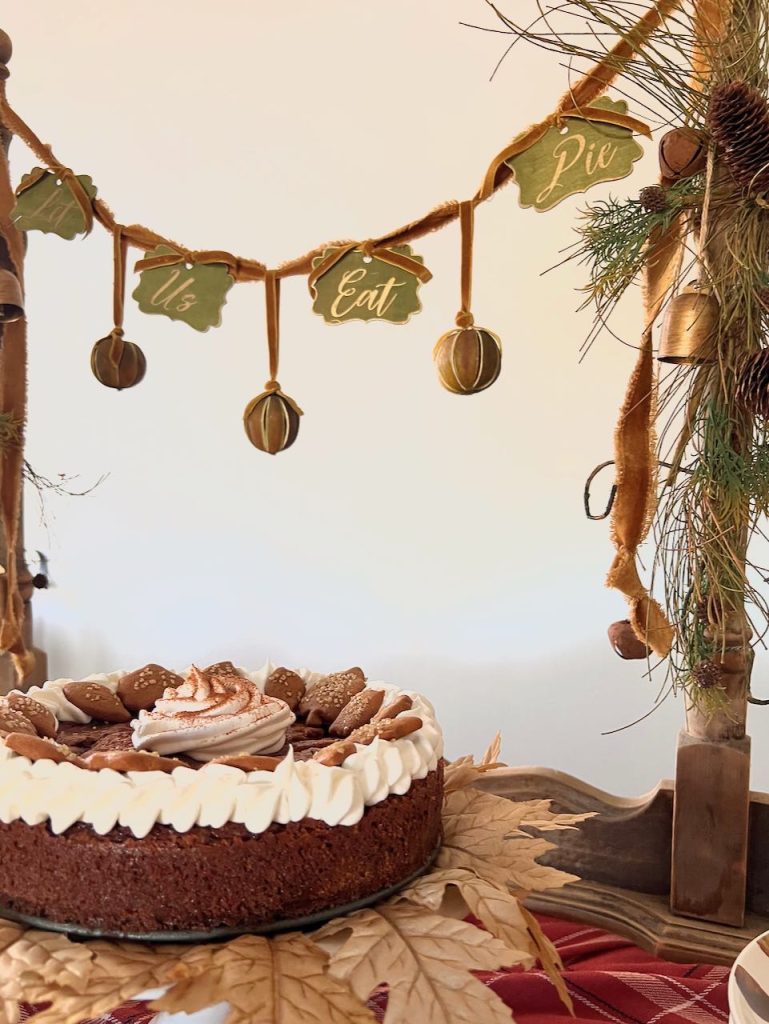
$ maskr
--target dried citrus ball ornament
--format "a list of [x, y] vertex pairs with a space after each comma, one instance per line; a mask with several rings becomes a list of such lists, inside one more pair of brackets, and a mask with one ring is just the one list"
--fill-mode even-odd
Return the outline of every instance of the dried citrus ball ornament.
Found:
[[279, 279], [274, 270], [267, 270], [265, 276], [267, 327], [270, 373], [270, 379], [265, 385], [265, 391], [250, 401], [244, 412], [243, 420], [246, 434], [253, 445], [266, 453], [275, 454], [290, 447], [297, 438], [299, 427], [299, 419], [303, 413], [295, 401], [283, 393], [277, 380], [279, 357]]
[[127, 243], [121, 225], [115, 225], [113, 234], [114, 256], [113, 307], [114, 326], [110, 334], [96, 342], [91, 353], [91, 369], [97, 380], [104, 386], [119, 390], [130, 388], [141, 382], [146, 373], [146, 359], [140, 347], [135, 343], [124, 340], [123, 323], [125, 283], [125, 260], [127, 249]]
[[139, 345], [129, 341], [124, 341], [122, 329], [116, 327], [109, 335], [94, 344], [91, 354], [91, 369], [97, 380], [104, 386], [119, 390], [130, 388], [141, 382], [146, 373], [146, 359]]
[[659, 156], [660, 170], [664, 179], [672, 182], [691, 177], [705, 169], [707, 161], [707, 148], [702, 134], [691, 127], [679, 127], [669, 131], [661, 138], [659, 146]]
[[440, 381], [445, 388], [455, 394], [474, 394], [484, 390], [496, 381], [501, 369], [501, 344], [499, 338], [489, 330], [473, 327], [451, 330], [440, 338], [434, 349], [434, 358]]
[[501, 370], [502, 350], [500, 339], [488, 329], [476, 327], [470, 310], [472, 279], [472, 249], [474, 222], [474, 201], [467, 201], [460, 204], [460, 224], [462, 245], [461, 264], [461, 308], [456, 318], [456, 328], [445, 333], [438, 341], [433, 350], [433, 357], [441, 384], [450, 392], [464, 395], [475, 394], [484, 390], [496, 381]]

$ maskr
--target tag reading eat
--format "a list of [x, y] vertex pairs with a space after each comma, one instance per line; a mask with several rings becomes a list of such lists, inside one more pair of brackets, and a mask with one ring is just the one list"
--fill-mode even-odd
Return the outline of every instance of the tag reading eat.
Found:
[[[401, 324], [407, 322], [410, 316], [422, 308], [418, 296], [419, 280], [415, 275], [374, 256], [366, 258], [360, 249], [354, 249], [343, 256], [314, 283], [313, 311], [322, 316], [326, 322], [333, 324], [356, 320], [382, 320]], [[392, 252], [407, 256], [420, 264], [424, 263], [423, 257], [413, 254], [410, 245], [392, 246]], [[313, 260], [314, 269], [335, 250], [327, 248], [322, 255]]]
[[[48, 233], [55, 233], [64, 239], [71, 240], [78, 234], [84, 232], [87, 226], [84, 214], [68, 185], [59, 181], [55, 175], [36, 167], [31, 173], [23, 176], [17, 191], [16, 202], [10, 218], [20, 231], [38, 230]], [[78, 179], [87, 195], [92, 199], [96, 196], [97, 190], [89, 175], [77, 175]], [[25, 182], [35, 178], [34, 183], [25, 188]]]
[[[180, 320], [200, 331], [206, 331], [211, 327], [221, 325], [221, 312], [227, 293], [234, 283], [224, 264], [218, 263], [189, 265], [181, 261], [175, 264], [143, 270], [133, 296], [142, 312], [150, 314], [161, 314], [175, 320]], [[169, 246], [159, 245], [144, 257], [175, 253]]]
[[[520, 190], [519, 202], [522, 208], [533, 207], [541, 212], [550, 209], [569, 196], [586, 190], [602, 181], [618, 180], [627, 176], [632, 172], [632, 164], [643, 155], [643, 149], [635, 140], [629, 129], [603, 123], [568, 117], [565, 121], [565, 128], [550, 127], [544, 136], [527, 150], [505, 162], [513, 171]], [[591, 105], [623, 113], [628, 112], [625, 101], [613, 101], [603, 96]]]

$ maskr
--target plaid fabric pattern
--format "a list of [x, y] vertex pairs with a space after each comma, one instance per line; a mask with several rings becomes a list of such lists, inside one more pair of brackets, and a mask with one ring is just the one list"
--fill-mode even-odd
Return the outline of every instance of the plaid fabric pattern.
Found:
[[[659, 960], [643, 952], [628, 941], [601, 930], [542, 916], [540, 920], [545, 932], [555, 944], [564, 962], [566, 984], [574, 1003], [576, 1015], [580, 1020], [616, 1024], [728, 1024], [727, 992], [728, 968], [703, 965], [680, 965]], [[563, 1024], [570, 1019], [545, 974], [537, 970], [528, 972], [512, 969], [498, 972], [477, 972], [476, 976], [491, 988], [511, 1009], [517, 1024]], [[151, 1024], [153, 1017], [142, 1003], [133, 1002], [85, 1024]], [[383, 986], [372, 995], [369, 1004], [379, 1021], [383, 1019], [387, 1001], [387, 988]], [[33, 1007], [22, 1007], [22, 1020], [34, 1024]]]

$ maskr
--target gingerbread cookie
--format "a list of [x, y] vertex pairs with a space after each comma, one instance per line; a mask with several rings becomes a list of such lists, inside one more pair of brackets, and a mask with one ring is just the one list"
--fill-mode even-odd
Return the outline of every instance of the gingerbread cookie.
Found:
[[0, 706], [0, 733], [21, 733], [34, 736], [37, 736], [37, 731], [32, 723], [25, 715], [18, 711], [13, 709], [9, 704], [4, 702]]
[[66, 684], [63, 688], [64, 695], [71, 704], [93, 719], [111, 723], [122, 723], [131, 721], [131, 715], [121, 700], [106, 687], [97, 683], [85, 681]]
[[57, 743], [50, 739], [30, 735], [26, 733], [11, 733], [5, 737], [5, 743], [12, 750], [21, 756], [26, 757], [32, 761], [49, 760], [58, 763], [68, 762], [81, 767], [85, 766], [84, 762], [65, 745]]
[[144, 751], [115, 750], [92, 752], [86, 758], [86, 766], [91, 770], [111, 769], [118, 772], [135, 772], [158, 771], [169, 773], [180, 767], [184, 767], [184, 762]]
[[364, 688], [347, 703], [331, 725], [329, 731], [331, 736], [345, 738], [357, 729], [371, 722], [377, 712], [382, 706], [385, 694], [383, 690], [376, 690]]
[[18, 691], [11, 691], [7, 697], [7, 704], [11, 709], [20, 713], [31, 723], [38, 735], [48, 738], [55, 738], [58, 730], [58, 723], [52, 712], [42, 704], [30, 697]]
[[409, 735], [422, 727], [422, 720], [415, 716], [406, 716], [396, 719], [382, 719], [377, 722], [372, 722], [356, 730], [348, 737], [351, 742], [368, 745], [377, 737], [387, 741], [399, 739]]
[[224, 765], [237, 768], [247, 772], [256, 771], [267, 771], [272, 772], [281, 763], [281, 758], [264, 755], [255, 755], [242, 754], [220, 757], [209, 763]]
[[391, 703], [383, 707], [374, 715], [372, 720], [376, 721], [387, 718], [393, 718], [405, 711], [411, 710], [413, 706], [413, 699], [404, 694], [397, 698]]
[[356, 752], [356, 748], [353, 742], [346, 740], [342, 740], [334, 743], [316, 752], [313, 756], [313, 760], [323, 765], [331, 767], [341, 766], [344, 761], [348, 757]]
[[234, 665], [232, 661], [226, 660], [211, 664], [203, 670], [203, 674], [210, 676], [218, 675], [223, 676], [240, 675], [237, 669]]
[[342, 672], [332, 674], [325, 677], [305, 696], [300, 705], [300, 714], [306, 718], [306, 724], [312, 726], [332, 723], [352, 697], [365, 688], [365, 676], [361, 668], [355, 667]]
[[304, 696], [306, 691], [305, 683], [298, 674], [288, 669], [281, 667], [274, 670], [266, 681], [264, 693], [268, 696], [275, 697], [283, 700], [293, 712]]
[[182, 677], [154, 663], [150, 663], [142, 668], [129, 673], [122, 678], [118, 684], [117, 692], [118, 696], [129, 711], [136, 712], [143, 710], [150, 710], [161, 697], [167, 688], [175, 688], [183, 683]]

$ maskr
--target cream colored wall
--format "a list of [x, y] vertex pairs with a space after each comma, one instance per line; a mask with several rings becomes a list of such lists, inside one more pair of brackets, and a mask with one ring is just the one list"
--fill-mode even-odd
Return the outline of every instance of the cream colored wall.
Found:
[[[439, 705], [452, 754], [481, 749], [500, 726], [509, 762], [550, 764], [618, 792], [640, 792], [671, 771], [681, 702], [671, 701], [649, 720], [614, 737], [600, 735], [646, 713], [656, 692], [638, 663], [621, 663], [608, 647], [604, 629], [624, 612], [622, 600], [602, 587], [611, 552], [606, 524], [587, 523], [581, 509], [583, 480], [594, 464], [610, 457], [614, 418], [634, 353], [606, 336], [580, 367], [577, 353], [590, 319], [575, 313], [582, 274], [573, 266], [541, 277], [571, 240], [580, 198], [544, 215], [520, 210], [509, 187], [477, 215], [474, 307], [478, 322], [499, 332], [505, 347], [503, 376], [489, 392], [470, 398], [451, 396], [437, 384], [430, 355], [434, 341], [452, 324], [458, 301], [458, 235], [450, 228], [418, 244], [435, 276], [423, 291], [424, 311], [403, 328], [382, 324], [329, 327], [313, 315], [303, 280], [293, 279], [283, 289], [281, 383], [306, 411], [297, 443], [274, 459], [250, 447], [241, 428], [241, 410], [267, 379], [262, 287], [245, 284], [232, 290], [220, 329], [201, 334], [164, 318], [143, 316], [129, 303], [125, 330], [148, 354], [147, 380], [132, 392], [112, 393], [89, 373], [89, 347], [111, 327], [111, 249], [104, 231], [71, 243], [37, 233], [30, 240], [28, 279], [31, 359], [28, 457], [38, 472], [76, 474], [84, 486], [106, 472], [109, 478], [87, 498], [48, 500], [49, 527], [39, 524], [34, 495], [28, 496], [28, 547], [49, 552], [54, 588], [35, 597], [38, 631], [57, 675], [157, 661], [175, 665], [226, 657], [252, 665], [266, 657], [332, 669], [359, 661], [371, 674], [424, 690]], [[493, 23], [482, 0], [253, 4], [179, 0], [123, 2], [37, 0], [3, 13], [15, 45], [9, 96], [37, 131], [80, 173], [90, 173], [123, 222], [142, 221], [193, 248], [223, 248], [277, 264], [325, 239], [382, 234], [441, 200], [472, 194], [490, 157], [519, 129], [551, 110], [567, 79], [556, 58], [519, 46], [491, 85], [487, 79], [506, 39], [460, 27], [459, 20]], [[766, 717], [753, 715], [757, 786], [769, 785]], [[611, 187], [621, 193], [653, 180], [652, 154], [633, 179]], [[617, 331], [634, 342], [639, 310], [631, 306], [616, 323]], [[15, 174], [31, 165], [26, 153], [14, 145]]]

